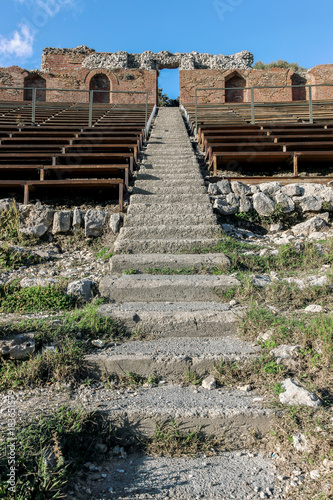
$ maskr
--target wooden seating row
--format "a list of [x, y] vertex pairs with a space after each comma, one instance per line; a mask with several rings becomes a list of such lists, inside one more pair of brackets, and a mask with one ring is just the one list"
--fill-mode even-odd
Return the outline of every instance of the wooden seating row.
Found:
[[[146, 111], [143, 105], [134, 106], [130, 105], [111, 106], [107, 105], [97, 106], [93, 115], [93, 127], [87, 127], [87, 115], [88, 105], [53, 103], [49, 109], [46, 102], [41, 107], [41, 116], [44, 109], [44, 122], [35, 126], [15, 121], [15, 114], [19, 107], [5, 109], [4, 103], [0, 103], [3, 107], [5, 117], [0, 114], [0, 188], [7, 189], [24, 188], [24, 203], [28, 202], [30, 192], [37, 189], [52, 189], [58, 196], [58, 189], [76, 187], [96, 189], [119, 187], [119, 210], [123, 209], [124, 189], [128, 188], [130, 178], [138, 161], [138, 156], [142, 148], [145, 137]], [[29, 105], [24, 104], [20, 107], [25, 110], [25, 117], [30, 115]], [[12, 120], [3, 123], [1, 119], [8, 117]]]

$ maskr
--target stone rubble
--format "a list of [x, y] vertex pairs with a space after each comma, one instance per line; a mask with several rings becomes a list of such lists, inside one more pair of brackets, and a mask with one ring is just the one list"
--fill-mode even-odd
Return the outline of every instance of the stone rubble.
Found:
[[[172, 69], [179, 68], [182, 70], [205, 69], [250, 69], [253, 63], [253, 55], [248, 51], [245, 50], [229, 56], [220, 54], [216, 55], [195, 52], [187, 53], [171, 53], [167, 51], [161, 51], [157, 53], [146, 51], [140, 54], [132, 54], [124, 51], [120, 51], [113, 53], [97, 53], [94, 51], [88, 55], [82, 62], [82, 67], [90, 69], [95, 69], [99, 68], [108, 69], [129, 69], [160, 70], [165, 68]], [[44, 52], [49, 49], [44, 49]]]

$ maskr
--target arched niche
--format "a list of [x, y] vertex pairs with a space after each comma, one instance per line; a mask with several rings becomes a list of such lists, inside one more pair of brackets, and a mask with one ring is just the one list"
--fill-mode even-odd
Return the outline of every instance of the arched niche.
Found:
[[296, 74], [293, 74], [291, 78], [292, 92], [292, 100], [295, 101], [303, 101], [307, 99], [307, 90], [305, 86], [307, 83], [306, 79], [300, 75], [295, 73]]
[[102, 73], [100, 73], [93, 76], [90, 81], [89, 88], [90, 90], [94, 90], [99, 91], [94, 93], [94, 97], [93, 102], [98, 103], [110, 103], [110, 80], [108, 76]]
[[229, 103], [238, 102], [244, 102], [244, 90], [243, 90], [246, 86], [246, 80], [240, 74], [236, 73], [226, 78], [225, 83], [225, 88], [227, 89], [225, 92], [225, 102], [231, 102]]
[[24, 80], [24, 88], [25, 86], [24, 95], [24, 101], [32, 101], [33, 93], [32, 89], [37, 88], [36, 97], [37, 101], [46, 101], [46, 80], [42, 76], [38, 75], [28, 75]]

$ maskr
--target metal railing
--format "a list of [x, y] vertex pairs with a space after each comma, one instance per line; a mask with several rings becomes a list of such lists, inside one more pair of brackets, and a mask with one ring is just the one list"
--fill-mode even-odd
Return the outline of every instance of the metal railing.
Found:
[[155, 104], [149, 119], [145, 128], [145, 135], [146, 139], [148, 137], [152, 122], [155, 116], [157, 110], [157, 106]]
[[[28, 91], [32, 91], [32, 98], [28, 100], [22, 99], [25, 102], [31, 102], [32, 109], [31, 112], [31, 124], [36, 126], [36, 110], [38, 106], [37, 102], [50, 103], [50, 106], [54, 102], [58, 103], [62, 102], [66, 103], [71, 102], [78, 104], [89, 104], [88, 111], [88, 126], [92, 128], [94, 104], [103, 104], [112, 106], [112, 103], [100, 103], [94, 102], [94, 96], [99, 93], [110, 94], [126, 94], [130, 95], [137, 94], [145, 95], [145, 128], [147, 128], [148, 122], [148, 103], [149, 93], [142, 91], [122, 91], [100, 90], [86, 90], [51, 88], [21, 87], [0, 87], [0, 91], [8, 91], [19, 90], [24, 92]], [[37, 92], [43, 93], [52, 92], [60, 92], [83, 93], [88, 94], [88, 98], [87, 102], [75, 101], [60, 101], [62, 100], [54, 101], [37, 101]], [[15, 101], [10, 100], [9, 103], [15, 105]]]
[[[198, 127], [198, 91], [208, 91], [212, 92], [219, 91], [227, 92], [244, 91], [250, 91], [250, 101], [242, 101], [241, 104], [250, 104], [251, 108], [251, 124], [256, 124], [256, 118], [255, 109], [261, 107], [272, 107], [285, 106], [286, 104], [298, 106], [308, 104], [309, 122], [310, 124], [314, 124], [313, 111], [314, 106], [312, 89], [318, 87], [333, 87], [333, 84], [300, 84], [302, 85], [260, 86], [244, 87], [216, 88], [212, 87], [198, 88], [195, 89], [195, 134], [197, 133]], [[266, 89], [291, 89], [291, 94], [293, 89], [304, 90], [308, 89], [307, 94], [307, 98], [287, 101], [268, 102], [262, 101], [255, 101], [255, 89], [263, 90]], [[225, 105], [238, 103], [235, 101], [233, 102], [226, 102]], [[292, 93], [290, 97], [292, 98]]]

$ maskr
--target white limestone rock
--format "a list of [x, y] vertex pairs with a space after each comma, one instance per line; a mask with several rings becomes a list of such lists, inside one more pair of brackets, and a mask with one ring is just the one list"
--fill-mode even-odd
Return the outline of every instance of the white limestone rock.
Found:
[[56, 212], [54, 215], [52, 233], [54, 234], [65, 233], [69, 231], [71, 227], [73, 213], [70, 209], [66, 211]]
[[273, 213], [275, 208], [275, 204], [273, 200], [268, 196], [261, 192], [260, 193], [254, 194], [253, 197], [253, 206], [255, 210], [259, 213], [259, 215], [265, 216], [269, 216]]
[[94, 294], [93, 293], [94, 282], [92, 280], [86, 279], [81, 279], [75, 281], [68, 284], [67, 290], [67, 294], [78, 298], [86, 302], [90, 302], [92, 299]]
[[230, 193], [231, 192], [231, 188], [230, 183], [228, 180], [222, 180], [218, 182], [217, 181], [216, 185], [218, 188], [220, 193], [226, 195]]
[[280, 191], [279, 191], [274, 194], [274, 196], [275, 202], [280, 205], [282, 212], [287, 213], [293, 212], [295, 209], [295, 204], [292, 198], [288, 196]]
[[261, 192], [265, 194], [270, 196], [272, 195], [281, 189], [282, 185], [279, 182], [275, 181], [274, 182], [270, 182], [264, 183], [259, 184], [258, 186]]
[[306, 221], [293, 226], [292, 231], [294, 235], [298, 235], [303, 233], [305, 235], [309, 235], [310, 233], [319, 231], [324, 228], [328, 226], [326, 220], [321, 216], [323, 215], [319, 215], [313, 217]]
[[241, 182], [237, 181], [232, 181], [231, 183], [232, 191], [236, 194], [240, 196], [245, 195], [250, 195], [252, 194], [251, 190], [249, 186]]
[[7, 355], [14, 359], [25, 359], [35, 351], [35, 345], [34, 332], [27, 333], [21, 334], [4, 339], [0, 340], [0, 351], [1, 355]]
[[51, 208], [46, 206], [36, 205], [28, 204], [30, 205], [19, 205], [19, 233], [31, 236], [40, 237], [47, 233], [51, 227], [53, 223], [54, 212]]
[[297, 183], [293, 184], [286, 185], [281, 187], [281, 192], [287, 196], [291, 197], [296, 196], [302, 196], [304, 193], [304, 189]]
[[215, 377], [212, 375], [211, 375], [207, 377], [202, 381], [202, 387], [208, 390], [211, 390], [216, 389], [217, 385], [217, 383]]
[[312, 407], [318, 407], [322, 406], [322, 402], [315, 393], [308, 391], [293, 380], [289, 378], [283, 381], [281, 385], [285, 391], [279, 395], [280, 402], [283, 404], [296, 405], [304, 405]]
[[318, 196], [309, 195], [307, 196], [303, 196], [295, 199], [296, 204], [298, 205], [302, 212], [320, 212], [322, 208], [323, 204], [323, 200]]
[[110, 223], [109, 221], [110, 228], [114, 234], [117, 234], [119, 231], [122, 225], [123, 221], [122, 215], [119, 213], [113, 213], [115, 214], [111, 214], [110, 219]]
[[101, 210], [89, 209], [85, 216], [85, 236], [92, 236], [96, 237], [101, 235], [103, 232], [103, 228], [105, 223], [106, 217], [106, 213]]

